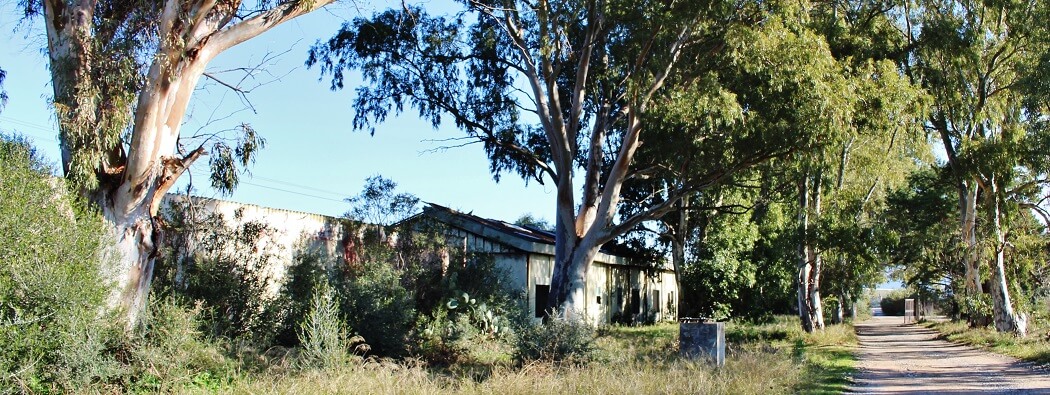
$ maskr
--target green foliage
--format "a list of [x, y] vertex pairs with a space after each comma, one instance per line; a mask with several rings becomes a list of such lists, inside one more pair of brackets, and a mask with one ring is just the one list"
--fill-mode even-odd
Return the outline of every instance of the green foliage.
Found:
[[205, 311], [202, 305], [187, 306], [173, 298], [164, 298], [150, 304], [142, 331], [127, 336], [123, 348], [127, 355], [126, 376], [121, 384], [128, 392], [170, 392], [195, 388], [206, 390], [219, 390], [229, 385], [229, 378], [237, 369], [236, 361], [229, 359], [225, 348], [209, 340], [199, 329], [204, 325], [201, 317]]
[[329, 281], [331, 268], [327, 266], [331, 263], [323, 253], [298, 250], [293, 258], [290, 266], [286, 268], [285, 281], [281, 288], [275, 304], [281, 311], [280, 315], [281, 321], [276, 332], [275, 342], [283, 346], [296, 346], [300, 344], [299, 326], [305, 320], [317, 294], [326, 288], [331, 288]]
[[567, 318], [555, 312], [551, 317], [541, 323], [534, 322], [526, 313], [519, 319], [515, 332], [515, 349], [514, 356], [515, 360], [522, 364], [533, 362], [541, 362], [558, 364], [577, 365], [586, 364], [594, 358], [596, 331], [590, 324], [577, 319]]
[[378, 228], [377, 234], [366, 234], [366, 239], [375, 238], [381, 242], [386, 242], [386, 228], [415, 214], [420, 200], [413, 195], [405, 192], [395, 193], [397, 185], [394, 181], [377, 175], [366, 178], [364, 188], [359, 195], [345, 199], [351, 206], [351, 210], [344, 214], [344, 217], [364, 225], [369, 232], [374, 227]]
[[[242, 123], [234, 129], [238, 133], [233, 137], [234, 141], [229, 142], [220, 140], [211, 145], [210, 149], [209, 162], [211, 186], [225, 195], [230, 195], [239, 183], [239, 172], [245, 171], [248, 166], [253, 164], [259, 151], [265, 147], [267, 141], [248, 124]], [[231, 149], [229, 143], [235, 144]]]
[[[364, 341], [359, 337], [350, 338], [345, 324], [340, 316], [339, 307], [333, 290], [326, 283], [315, 288], [309, 304], [309, 311], [300, 323], [298, 334], [299, 342], [302, 348], [302, 362], [309, 366], [321, 368], [333, 368], [349, 361], [352, 344]], [[354, 350], [367, 351], [367, 347], [363, 346]]]
[[202, 323], [207, 334], [235, 340], [241, 339], [268, 346], [279, 331], [278, 326], [282, 320], [271, 288], [275, 288], [272, 271], [280, 251], [266, 240], [276, 236], [276, 230], [263, 223], [243, 220], [243, 210], [237, 210], [231, 219], [218, 212], [207, 212], [189, 201], [174, 202], [168, 211], [167, 232], [172, 235], [167, 241], [163, 258], [157, 264], [156, 286], [188, 300], [201, 302], [207, 317]]
[[216, 389], [233, 370], [220, 347], [205, 341], [198, 329], [201, 307], [186, 308], [168, 299], [153, 302], [139, 330], [130, 334], [104, 305], [110, 289], [100, 275], [105, 257], [106, 234], [101, 219], [68, 194], [24, 139], [3, 137], [0, 141], [0, 233], [8, 235], [0, 239], [0, 392], [64, 393], [91, 390], [102, 392], [168, 391], [191, 388]]
[[743, 215], [724, 214], [710, 216], [705, 230], [707, 236], [702, 243], [694, 244], [693, 259], [683, 268], [681, 291], [690, 297], [689, 305], [694, 309], [690, 316], [704, 317], [721, 321], [733, 316], [748, 315], [753, 308], [739, 303], [743, 294], [751, 291], [755, 287], [758, 268], [751, 256], [758, 238], [759, 225], [751, 222], [749, 216]]
[[905, 299], [914, 298], [915, 294], [914, 291], [906, 289], [901, 289], [892, 292], [881, 299], [879, 303], [883, 314], [889, 316], [903, 316], [905, 312]]
[[539, 230], [553, 232], [554, 230], [554, 226], [543, 219], [530, 213], [526, 213], [521, 215], [514, 223], [516, 225]]
[[71, 390], [90, 383], [98, 377], [110, 377], [117, 368], [116, 362], [106, 353], [112, 328], [107, 325], [110, 317], [101, 313], [110, 289], [100, 275], [105, 239], [101, 218], [71, 196], [50, 173], [50, 169], [25, 139], [0, 135], [0, 235], [0, 289], [0, 392], [63, 390]]
[[370, 261], [363, 263], [362, 270], [334, 282], [333, 286], [340, 297], [339, 302], [341, 314], [355, 334], [360, 335], [371, 347], [372, 352], [386, 356], [399, 356], [405, 353], [408, 334], [415, 320], [415, 312], [412, 294], [402, 285], [400, 273], [385, 261]]

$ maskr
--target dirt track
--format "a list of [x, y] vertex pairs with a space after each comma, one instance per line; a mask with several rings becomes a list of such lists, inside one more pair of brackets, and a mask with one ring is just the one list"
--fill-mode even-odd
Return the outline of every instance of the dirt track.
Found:
[[877, 317], [855, 324], [860, 339], [858, 371], [850, 392], [864, 394], [1050, 394], [1050, 374], [1036, 370], [1029, 365], [1008, 357], [989, 353], [937, 339], [935, 331], [916, 325], [902, 325], [903, 317]]

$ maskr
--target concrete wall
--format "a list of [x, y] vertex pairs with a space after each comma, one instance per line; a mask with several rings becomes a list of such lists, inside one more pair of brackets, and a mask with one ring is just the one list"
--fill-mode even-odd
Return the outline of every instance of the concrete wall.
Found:
[[[230, 229], [251, 222], [263, 224], [272, 231], [260, 237], [258, 254], [270, 254], [269, 267], [264, 269], [271, 277], [270, 291], [276, 294], [284, 280], [287, 269], [293, 262], [297, 252], [309, 252], [335, 256], [341, 256], [345, 231], [339, 219], [316, 214], [271, 208], [229, 201], [169, 194], [164, 197], [161, 208], [162, 212], [172, 210], [176, 207], [197, 218], [204, 218], [210, 213], [221, 214]], [[194, 248], [194, 235], [188, 235], [190, 250]]]

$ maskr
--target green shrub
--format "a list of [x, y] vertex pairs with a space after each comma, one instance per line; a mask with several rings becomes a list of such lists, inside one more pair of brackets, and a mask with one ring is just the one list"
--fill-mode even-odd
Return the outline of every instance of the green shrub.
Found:
[[306, 318], [311, 308], [311, 303], [320, 286], [330, 287], [329, 282], [329, 276], [326, 258], [324, 254], [300, 250], [295, 255], [291, 266], [287, 268], [284, 283], [281, 287], [276, 305], [281, 321], [279, 326], [276, 330], [276, 343], [283, 346], [292, 347], [300, 345], [299, 326]]
[[483, 354], [491, 354], [492, 349], [505, 348], [512, 332], [508, 312], [505, 307], [493, 308], [466, 293], [463, 293], [456, 297], [450, 298], [435, 311], [433, 318], [421, 314], [412, 335], [412, 354], [429, 362], [446, 365], [465, 359], [484, 359]]
[[528, 318], [522, 318], [515, 332], [515, 350], [514, 357], [519, 363], [542, 362], [577, 365], [586, 364], [594, 357], [596, 330], [589, 324], [580, 320], [565, 318], [560, 314], [553, 314], [544, 323], [537, 323]]
[[0, 135], [0, 236], [0, 307], [0, 392], [43, 391], [68, 391], [119, 374], [119, 364], [105, 352], [111, 342], [110, 318], [102, 314], [109, 289], [100, 275], [100, 259], [105, 242], [104, 226], [99, 216], [65, 191], [60, 180], [50, 175], [50, 169], [23, 138]]
[[326, 283], [315, 288], [310, 301], [308, 312], [299, 326], [298, 337], [302, 350], [302, 356], [301, 360], [305, 366], [327, 368], [338, 366], [349, 361], [351, 354], [351, 346], [355, 345], [355, 351], [367, 351], [367, 346], [359, 344], [363, 339], [359, 337], [350, 338], [345, 324], [340, 317], [338, 305], [334, 291]]
[[228, 349], [210, 340], [199, 330], [205, 309], [201, 303], [188, 307], [171, 297], [153, 299], [147, 310], [142, 329], [125, 339], [124, 350], [115, 350], [121, 354], [127, 354], [126, 361], [129, 372], [123, 384], [126, 390], [133, 392], [176, 392], [181, 389], [196, 388], [216, 390], [229, 385], [229, 381], [238, 368], [238, 364], [226, 356]]
[[372, 352], [382, 356], [402, 356], [406, 350], [407, 336], [415, 320], [415, 313], [412, 295], [401, 283], [400, 273], [390, 265], [384, 262], [365, 262], [359, 273], [344, 276], [335, 280], [335, 288], [340, 298], [340, 311], [352, 331], [364, 338], [365, 342], [371, 346]]
[[203, 307], [201, 325], [207, 334], [250, 343], [263, 348], [272, 344], [281, 326], [281, 310], [269, 288], [274, 279], [270, 272], [279, 253], [265, 243], [265, 239], [273, 236], [276, 230], [263, 223], [252, 221], [243, 222], [241, 209], [236, 211], [231, 222], [220, 213], [201, 213], [199, 209], [175, 202], [166, 213], [168, 238], [162, 260], [158, 261], [155, 287], [166, 290], [181, 298], [201, 302]]
[[905, 299], [911, 298], [914, 292], [904, 289], [896, 290], [885, 296], [880, 301], [880, 305], [883, 315], [890, 316], [903, 316], [905, 311]]

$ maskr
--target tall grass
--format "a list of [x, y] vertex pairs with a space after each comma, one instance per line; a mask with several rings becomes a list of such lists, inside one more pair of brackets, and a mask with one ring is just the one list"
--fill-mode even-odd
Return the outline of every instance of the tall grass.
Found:
[[278, 375], [261, 374], [244, 377], [233, 390], [234, 393], [264, 393], [463, 394], [532, 394], [536, 393], [667, 394], [693, 393], [728, 394], [840, 393], [846, 388], [846, 378], [853, 370], [852, 348], [857, 344], [851, 326], [832, 326], [820, 333], [810, 335], [802, 332], [796, 318], [779, 316], [775, 321], [763, 324], [729, 323], [726, 336], [731, 339], [726, 366], [717, 368], [704, 363], [680, 359], [677, 355], [677, 324], [667, 324], [645, 327], [609, 327], [600, 329], [593, 363], [582, 365], [530, 363], [521, 366], [508, 363], [459, 369], [433, 369], [419, 364], [370, 361], [362, 364], [345, 364], [329, 369]]
[[936, 322], [926, 322], [925, 325], [941, 332], [941, 337], [949, 341], [968, 345], [1015, 357], [1024, 360], [1042, 364], [1050, 364], [1050, 321], [1043, 319], [1032, 319], [1030, 322], [1029, 335], [1023, 339], [1008, 333], [1001, 333], [990, 327], [974, 328], [969, 327], [966, 322], [960, 321]]

